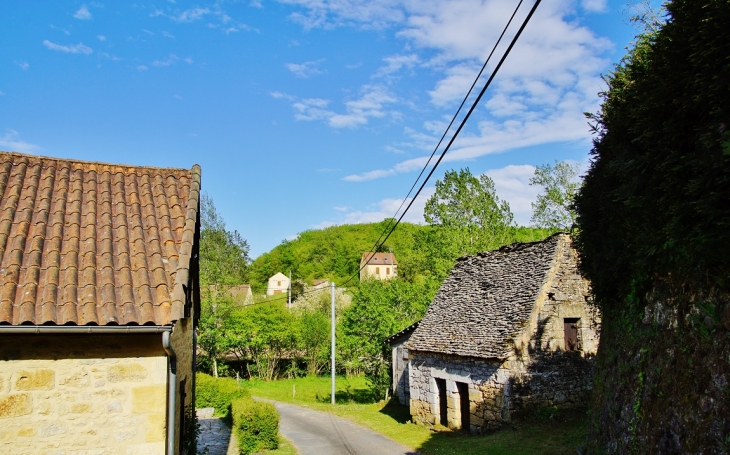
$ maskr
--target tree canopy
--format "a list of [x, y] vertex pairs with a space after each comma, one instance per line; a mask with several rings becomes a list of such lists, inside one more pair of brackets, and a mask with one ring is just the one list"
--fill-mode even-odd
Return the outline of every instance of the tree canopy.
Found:
[[543, 187], [543, 192], [537, 196], [536, 201], [531, 204], [533, 211], [531, 222], [538, 227], [562, 230], [570, 229], [574, 224], [576, 217], [574, 206], [574, 200], [581, 183], [578, 164], [565, 161], [556, 161], [554, 166], [549, 164], [537, 165], [534, 176], [530, 179], [529, 184]]

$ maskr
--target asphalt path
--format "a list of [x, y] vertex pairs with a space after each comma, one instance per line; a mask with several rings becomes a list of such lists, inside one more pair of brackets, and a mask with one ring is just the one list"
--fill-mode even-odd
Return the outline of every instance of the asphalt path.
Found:
[[261, 400], [270, 402], [275, 405], [280, 415], [280, 433], [293, 443], [301, 455], [418, 455], [412, 449], [371, 430], [342, 418], [326, 413], [312, 410], [289, 404], [267, 400]]

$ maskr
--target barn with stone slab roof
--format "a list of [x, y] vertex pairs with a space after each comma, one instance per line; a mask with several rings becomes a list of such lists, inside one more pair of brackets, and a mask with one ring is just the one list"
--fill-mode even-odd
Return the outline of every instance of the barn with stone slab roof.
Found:
[[113, 453], [182, 454], [191, 428], [185, 412], [194, 404], [194, 332], [199, 308], [198, 263], [200, 168], [182, 169], [114, 165], [0, 152], [0, 446], [10, 453]]
[[414, 422], [428, 426], [437, 424], [477, 433], [498, 428], [516, 413], [542, 407], [574, 407], [586, 404], [591, 388], [592, 361], [597, 349], [600, 321], [598, 311], [590, 303], [590, 286], [577, 269], [577, 255], [569, 235], [560, 233], [539, 242], [513, 244], [497, 250], [460, 258], [407, 342], [411, 416]]

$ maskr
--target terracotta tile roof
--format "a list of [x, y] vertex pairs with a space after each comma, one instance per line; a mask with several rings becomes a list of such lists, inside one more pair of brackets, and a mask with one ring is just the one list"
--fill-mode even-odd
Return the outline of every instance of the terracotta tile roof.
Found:
[[366, 264], [373, 265], [397, 265], [397, 261], [393, 253], [384, 253], [364, 252], [361, 259], [360, 267]]
[[565, 249], [571, 248], [570, 237], [566, 234], [556, 234], [542, 241], [530, 243], [516, 243], [497, 250], [464, 257], [459, 259], [437, 293], [423, 318], [410, 338], [410, 348], [414, 350], [482, 358], [504, 359], [510, 354], [514, 337], [518, 335], [527, 322], [538, 296], [549, 277], [548, 273], [559, 261]]
[[188, 286], [199, 212], [200, 168], [196, 164], [191, 170], [125, 166], [32, 156], [0, 151], [0, 324], [115, 325], [165, 325], [184, 316], [185, 292], [184, 286]]

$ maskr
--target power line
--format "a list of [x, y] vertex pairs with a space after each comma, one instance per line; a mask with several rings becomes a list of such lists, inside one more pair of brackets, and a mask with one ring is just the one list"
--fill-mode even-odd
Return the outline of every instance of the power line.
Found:
[[[384, 238], [382, 233], [373, 249], [376, 251], [385, 243], [400, 223], [427, 183], [464, 126], [493, 80], [529, 21], [542, 0], [537, 0], [533, 6], [512, 40], [505, 52], [486, 83], [475, 100], [454, 134], [427, 176], [406, 208]], [[435, 149], [431, 156], [416, 180], [416, 184], [425, 170], [447, 133], [469, 94], [479, 78], [509, 25], [521, 4], [522, 0], [518, 5], [499, 39], [495, 45], [468, 93]], [[349, 283], [358, 274], [355, 274], [343, 284]], [[367, 261], [361, 267], [358, 272], [362, 270], [367, 265]]]

